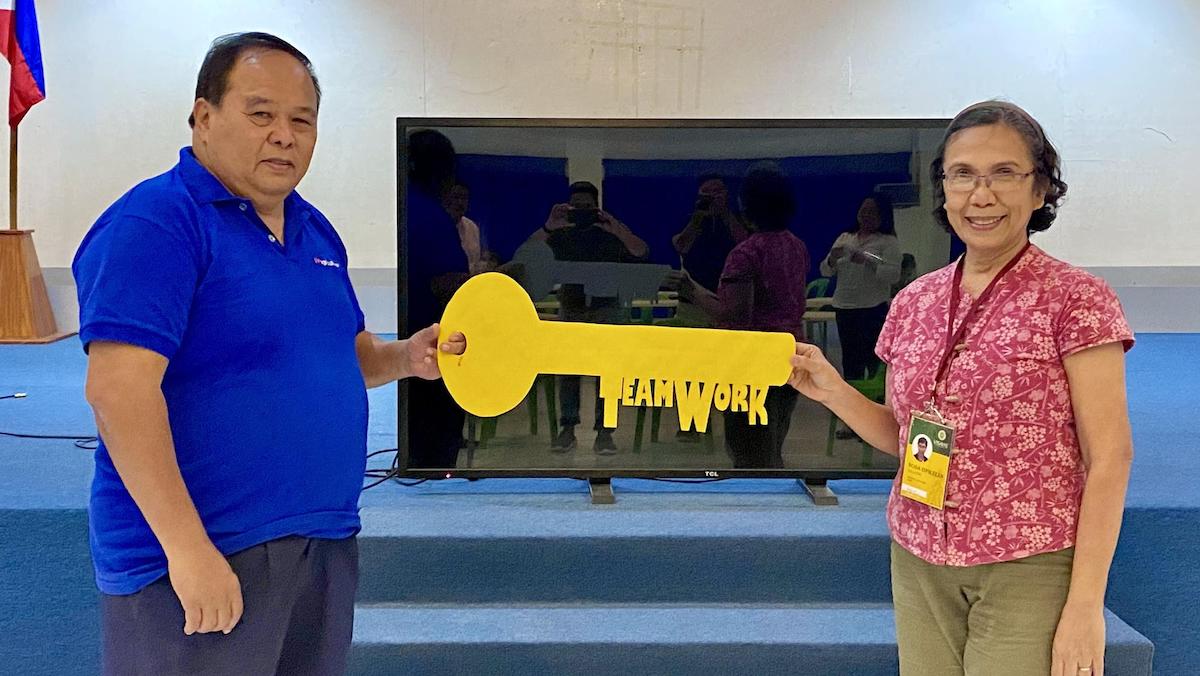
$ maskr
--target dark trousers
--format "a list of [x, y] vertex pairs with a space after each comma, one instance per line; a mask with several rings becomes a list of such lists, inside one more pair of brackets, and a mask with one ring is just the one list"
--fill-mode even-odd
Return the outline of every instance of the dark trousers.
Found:
[[781, 469], [785, 466], [782, 457], [782, 446], [790, 428], [791, 416], [797, 402], [798, 392], [790, 386], [770, 387], [765, 402], [769, 424], [750, 425], [748, 413], [742, 412], [735, 413], [726, 411], [724, 415], [726, 447], [736, 469]]
[[[572, 427], [580, 424], [581, 388], [581, 376], [558, 376], [557, 381], [560, 415], [559, 427]], [[594, 429], [598, 431], [603, 428], [603, 402], [599, 394], [599, 386], [597, 381], [595, 401]]]
[[888, 304], [884, 303], [871, 308], [857, 309], [836, 309], [836, 320], [842, 351], [843, 376], [848, 380], [857, 380], [866, 377], [877, 369], [881, 363], [874, 351], [880, 333], [887, 315]]
[[[593, 299], [593, 306], [583, 307], [571, 302], [564, 302], [559, 315], [562, 321], [602, 324], [622, 324], [628, 322], [628, 311], [617, 305], [615, 300], [603, 299]], [[558, 390], [560, 420], [559, 427], [573, 427], [581, 423], [580, 411], [581, 401], [580, 390], [581, 376], [558, 376], [556, 383]], [[598, 431], [603, 429], [603, 401], [599, 395], [599, 385], [597, 380], [594, 421], [593, 429]]]
[[102, 595], [103, 666], [106, 676], [168, 676], [178, 674], [199, 674], [216, 676], [327, 675], [344, 673], [351, 640], [358, 575], [357, 539], [330, 540], [289, 537], [261, 544], [227, 557], [241, 584], [244, 606], [242, 619], [229, 635], [218, 633], [184, 635], [184, 612], [167, 576], [129, 596]]
[[452, 469], [456, 467], [459, 448], [463, 445], [462, 432], [466, 414], [452, 398], [442, 380], [429, 381], [412, 377], [408, 382], [408, 417], [409, 455], [408, 468], [419, 468]]

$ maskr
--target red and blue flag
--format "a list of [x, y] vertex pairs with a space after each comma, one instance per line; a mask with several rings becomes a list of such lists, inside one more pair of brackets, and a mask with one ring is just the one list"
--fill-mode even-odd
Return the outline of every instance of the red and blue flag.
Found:
[[42, 60], [34, 0], [0, 0], [0, 50], [11, 65], [9, 108], [9, 123], [13, 128], [17, 126], [31, 107], [45, 98], [45, 86]]

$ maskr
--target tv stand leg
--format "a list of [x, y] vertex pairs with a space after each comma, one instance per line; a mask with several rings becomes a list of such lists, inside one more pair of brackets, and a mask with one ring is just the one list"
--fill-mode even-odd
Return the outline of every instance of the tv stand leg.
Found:
[[825, 481], [814, 482], [810, 483], [802, 479], [797, 479], [797, 483], [803, 488], [812, 499], [814, 504], [818, 506], [837, 506], [839, 502], [837, 495], [828, 487]]
[[609, 478], [592, 478], [588, 480], [592, 504], [596, 505], [615, 504], [615, 498]]

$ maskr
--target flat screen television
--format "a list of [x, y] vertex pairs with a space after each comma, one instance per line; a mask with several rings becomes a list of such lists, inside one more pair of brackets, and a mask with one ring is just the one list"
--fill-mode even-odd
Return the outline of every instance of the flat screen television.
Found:
[[[741, 187], [752, 168], [782, 174], [796, 208], [787, 228], [806, 245], [810, 268], [790, 270], [807, 285], [805, 340], [820, 345], [835, 365], [841, 364], [840, 340], [830, 299], [839, 280], [823, 278], [819, 265], [840, 233], [855, 229], [864, 199], [880, 192], [890, 199], [903, 261], [904, 278], [945, 265], [951, 252], [948, 235], [933, 222], [927, 165], [949, 121], [942, 119], [842, 119], [700, 120], [398, 118], [397, 124], [398, 332], [402, 338], [440, 318], [446, 299], [472, 275], [495, 270], [517, 279], [544, 321], [710, 327], [718, 320], [676, 293], [682, 269], [697, 286], [717, 291], [729, 251], [757, 227], [747, 216]], [[743, 415], [710, 411], [706, 433], [680, 430], [677, 408], [621, 407], [616, 430], [599, 429], [597, 379], [587, 377], [539, 376], [520, 406], [494, 419], [465, 415], [441, 383], [406, 381], [399, 385], [397, 471], [405, 478], [562, 476], [596, 480], [620, 476], [666, 478], [791, 477], [818, 484], [831, 479], [893, 477], [898, 461], [853, 437], [820, 405], [798, 396], [789, 416], [747, 431]], [[880, 374], [863, 373], [864, 392], [878, 391]]]

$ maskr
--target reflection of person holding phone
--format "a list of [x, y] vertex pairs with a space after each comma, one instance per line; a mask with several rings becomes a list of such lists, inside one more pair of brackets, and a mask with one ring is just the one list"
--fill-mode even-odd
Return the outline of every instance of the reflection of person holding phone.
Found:
[[599, 207], [599, 192], [595, 185], [585, 180], [571, 184], [568, 203], [561, 203], [553, 206], [543, 227], [530, 236], [530, 240], [546, 241], [558, 260], [604, 262], [640, 262], [648, 254], [648, 245], [623, 223]]
[[922, 434], [917, 436], [913, 443], [913, 454], [916, 459], [921, 462], [925, 462], [929, 459], [930, 449], [930, 441], [928, 437]]
[[[709, 293], [715, 293], [720, 281], [720, 276], [729, 253], [750, 234], [740, 214], [731, 209], [729, 201], [729, 189], [724, 177], [715, 173], [706, 173], [699, 176], [696, 198], [686, 224], [672, 239], [672, 245], [680, 257], [680, 267], [689, 277], [687, 284], [696, 286]], [[675, 324], [681, 326], [708, 328], [714, 326], [715, 318], [688, 299], [690, 295], [686, 293], [679, 300], [674, 319]], [[683, 442], [695, 442], [700, 440], [700, 434], [694, 430], [676, 430], [676, 440]]]
[[[752, 166], [740, 185], [740, 202], [753, 234], [735, 247], [726, 260], [716, 294], [702, 289], [685, 277], [680, 286], [680, 298], [694, 303], [715, 319], [719, 328], [747, 331], [788, 332], [801, 342], [804, 338], [805, 288], [810, 261], [806, 245], [788, 228], [797, 212], [797, 202], [792, 185], [776, 164], [765, 162]], [[767, 424], [751, 425], [747, 412], [726, 411], [724, 415], [726, 448], [736, 468], [763, 468], [782, 469], [784, 465], [782, 450], [790, 428], [796, 397], [787, 387], [771, 387], [766, 396]]]
[[[648, 245], [623, 223], [600, 207], [598, 189], [590, 182], [581, 181], [571, 184], [568, 203], [553, 205], [544, 226], [528, 239], [545, 241], [559, 261], [630, 263], [643, 261], [648, 252]], [[560, 318], [565, 321], [614, 324], [626, 321], [627, 312], [621, 308], [616, 298], [592, 297], [589, 302], [581, 285], [565, 284], [559, 288]], [[576, 446], [574, 427], [580, 423], [580, 376], [558, 376], [560, 416], [560, 432], [552, 442], [552, 451], [567, 452]], [[594, 427], [597, 433], [593, 449], [599, 455], [611, 455], [617, 452], [611, 431], [603, 426], [603, 408], [597, 387]]]
[[710, 291], [716, 291], [726, 259], [735, 246], [748, 236], [748, 231], [740, 216], [730, 208], [728, 187], [722, 176], [710, 173], [700, 176], [697, 195], [693, 210], [685, 227], [672, 238], [672, 244], [680, 256], [682, 266], [696, 284]]

